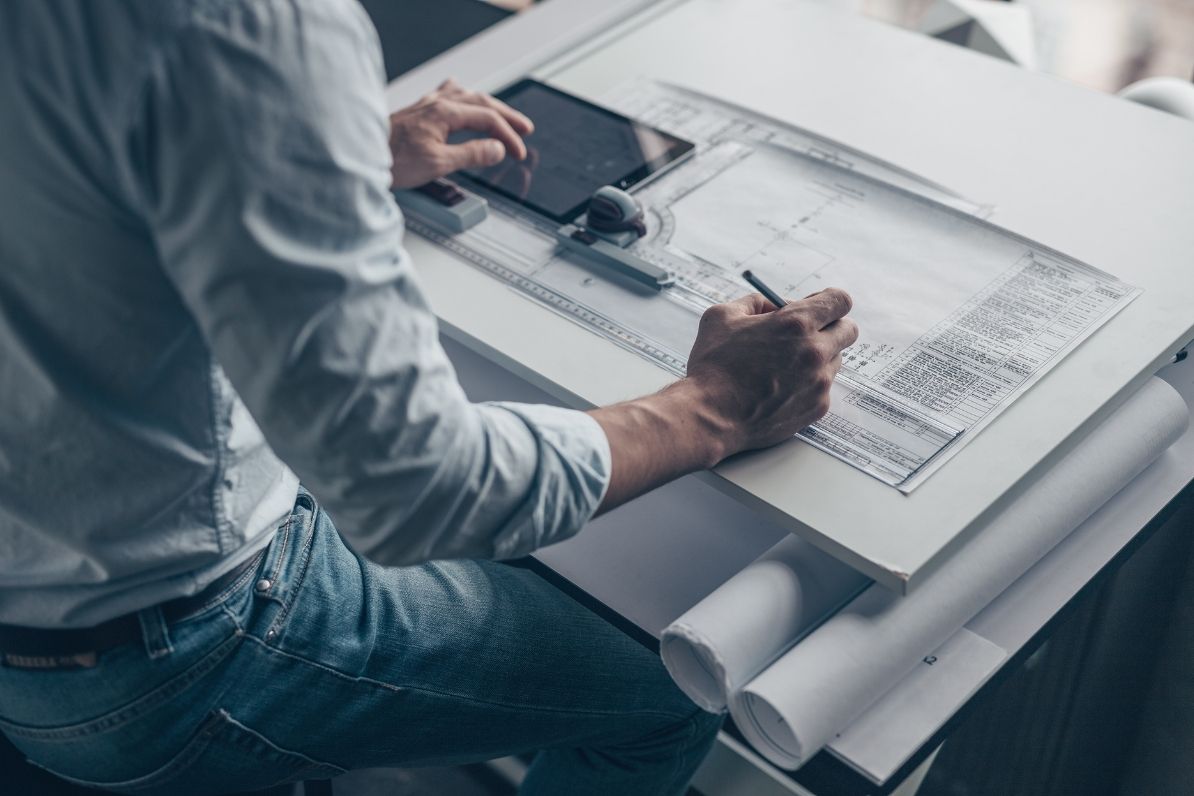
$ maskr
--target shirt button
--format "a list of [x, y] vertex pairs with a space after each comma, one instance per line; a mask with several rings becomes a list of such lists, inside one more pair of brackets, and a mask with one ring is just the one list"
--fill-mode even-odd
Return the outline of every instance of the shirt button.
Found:
[[272, 583], [269, 579], [263, 578], [256, 582], [255, 587], [256, 591], [261, 592], [266, 592], [272, 587]]

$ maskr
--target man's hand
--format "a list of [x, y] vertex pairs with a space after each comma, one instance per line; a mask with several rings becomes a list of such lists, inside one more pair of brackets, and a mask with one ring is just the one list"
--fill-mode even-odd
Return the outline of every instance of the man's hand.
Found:
[[[391, 171], [393, 188], [411, 188], [462, 169], [494, 166], [508, 155], [522, 161], [528, 152], [522, 138], [534, 130], [533, 124], [526, 116], [490, 95], [465, 89], [450, 80], [415, 104], [391, 115], [390, 145], [393, 158]], [[484, 133], [490, 136], [449, 145], [448, 136], [459, 129]]]
[[602, 506], [602, 512], [685, 473], [712, 466], [736, 452], [775, 445], [824, 416], [828, 410], [830, 386], [841, 365], [841, 352], [858, 338], [858, 327], [846, 316], [853, 303], [846, 292], [830, 288], [777, 310], [759, 293], [711, 308], [704, 314], [688, 363], [688, 376], [657, 394], [592, 412], [609, 439], [613, 463], [611, 482]]
[[841, 351], [856, 342], [859, 328], [846, 316], [853, 304], [849, 294], [831, 288], [777, 310], [759, 293], [709, 308], [702, 318], [698, 335], [688, 361], [688, 381], [694, 385], [703, 409], [723, 428], [720, 438], [726, 449], [716, 458], [781, 442], [827, 414], [830, 388], [842, 364]]

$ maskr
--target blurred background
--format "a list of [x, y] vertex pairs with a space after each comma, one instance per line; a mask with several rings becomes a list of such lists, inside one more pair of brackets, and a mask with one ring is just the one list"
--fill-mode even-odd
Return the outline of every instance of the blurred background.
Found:
[[[1114, 92], [1144, 77], [1163, 75], [1194, 79], [1194, 0], [1012, 0], [1030, 10], [1034, 27], [1034, 37], [1040, 70], [1103, 91]], [[853, 9], [876, 19], [917, 30], [935, 0], [820, 0]], [[514, 10], [529, 8], [535, 0], [490, 0], [495, 5]]]
[[[1013, 0], [1031, 11], [1035, 32], [1035, 41], [1040, 70], [1104, 91], [1114, 92], [1144, 77], [1164, 75], [1191, 79], [1194, 75], [1194, 0]], [[841, 0], [842, 4], [853, 5], [867, 15], [905, 27], [916, 28], [933, 0]]]

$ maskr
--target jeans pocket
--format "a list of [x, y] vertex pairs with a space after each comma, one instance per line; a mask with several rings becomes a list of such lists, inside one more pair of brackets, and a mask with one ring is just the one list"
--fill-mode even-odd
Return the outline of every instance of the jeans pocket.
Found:
[[[0, 729], [19, 746], [57, 744], [84, 741], [90, 736], [115, 732], [183, 694], [221, 665], [241, 644], [241, 636], [229, 631], [226, 636], [196, 660], [163, 681], [155, 682], [151, 668], [125, 667], [102, 660], [99, 666], [91, 670], [72, 670], [60, 673], [46, 673], [50, 678], [26, 676], [23, 680], [28, 693], [24, 707], [26, 713], [39, 711], [50, 716], [59, 715], [63, 705], [86, 698], [86, 691], [101, 689], [106, 693], [128, 691], [132, 698], [86, 721], [50, 726], [32, 726], [0, 718]], [[5, 683], [0, 695], [5, 697], [8, 689], [18, 687], [18, 683]], [[145, 653], [138, 651], [132, 654], [133, 661]], [[146, 681], [142, 688], [137, 678]]]
[[330, 778], [346, 772], [343, 768], [279, 746], [260, 733], [233, 718], [227, 710], [218, 709], [211, 712], [200, 727], [175, 756], [153, 771], [136, 778], [115, 782], [97, 782], [55, 775], [79, 785], [130, 794], [177, 796], [260, 790], [294, 781]]

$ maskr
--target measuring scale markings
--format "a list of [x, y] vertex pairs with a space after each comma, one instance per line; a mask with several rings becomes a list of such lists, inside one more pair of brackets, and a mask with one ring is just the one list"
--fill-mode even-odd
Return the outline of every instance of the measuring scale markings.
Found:
[[470, 263], [591, 331], [596, 331], [625, 348], [651, 359], [675, 375], [684, 376], [686, 367], [686, 358], [679, 356], [640, 336], [636, 335], [601, 313], [542, 284], [535, 279], [512, 270], [460, 243], [451, 235], [439, 230], [426, 220], [408, 215], [407, 226], [410, 230], [456, 254]]

